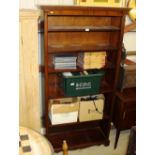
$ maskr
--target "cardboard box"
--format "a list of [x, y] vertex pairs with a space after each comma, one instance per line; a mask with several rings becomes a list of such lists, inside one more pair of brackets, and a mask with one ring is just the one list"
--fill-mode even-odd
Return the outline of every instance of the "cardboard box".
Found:
[[[97, 99], [93, 100], [88, 100], [87, 102], [86, 98], [87, 100], [87, 96], [80, 99], [84, 101], [80, 101], [79, 117], [79, 121], [82, 122], [86, 121], [99, 120], [103, 118], [104, 101], [104, 95], [100, 94], [102, 95], [96, 95], [97, 97]], [[97, 108], [98, 110], [95, 109]]]
[[67, 123], [77, 122], [79, 107], [79, 102], [77, 98], [64, 98], [62, 99], [50, 100], [49, 107], [49, 115], [52, 125], [62, 124]]

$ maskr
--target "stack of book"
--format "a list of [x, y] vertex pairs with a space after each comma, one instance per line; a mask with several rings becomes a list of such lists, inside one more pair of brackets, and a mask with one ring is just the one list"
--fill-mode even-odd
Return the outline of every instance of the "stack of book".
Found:
[[99, 69], [105, 66], [106, 60], [106, 52], [104, 51], [102, 52], [89, 52], [79, 53], [78, 55], [77, 64], [80, 68], [87, 69]]
[[77, 56], [73, 55], [55, 55], [53, 58], [53, 64], [55, 69], [76, 69], [76, 62]]

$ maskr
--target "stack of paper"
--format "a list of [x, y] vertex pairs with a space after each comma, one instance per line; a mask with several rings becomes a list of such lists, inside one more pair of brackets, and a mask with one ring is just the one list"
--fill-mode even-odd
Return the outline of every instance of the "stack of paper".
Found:
[[53, 64], [55, 69], [76, 69], [76, 61], [77, 57], [73, 55], [56, 55], [58, 56], [54, 56], [53, 59]]
[[78, 58], [77, 63], [78, 66], [84, 69], [99, 69], [105, 66], [106, 56], [106, 52], [86, 52], [78, 54]]

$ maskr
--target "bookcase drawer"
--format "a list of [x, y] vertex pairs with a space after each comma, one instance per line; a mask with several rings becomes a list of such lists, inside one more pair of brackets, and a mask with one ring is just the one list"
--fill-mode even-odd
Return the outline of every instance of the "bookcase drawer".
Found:
[[130, 110], [127, 110], [123, 112], [122, 120], [123, 118], [121, 126], [122, 129], [127, 129], [132, 127], [130, 126], [134, 126], [136, 122], [136, 110], [134, 109]]
[[130, 102], [125, 102], [124, 105], [124, 109], [125, 111], [128, 110], [136, 109], [136, 103], [135, 102], [137, 101], [134, 101]]

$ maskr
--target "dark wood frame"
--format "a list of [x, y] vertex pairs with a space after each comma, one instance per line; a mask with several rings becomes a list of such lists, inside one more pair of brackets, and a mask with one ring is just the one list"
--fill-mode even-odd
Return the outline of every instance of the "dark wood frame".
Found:
[[[95, 7], [66, 6], [41, 6], [41, 8], [44, 12], [44, 35], [45, 57], [44, 56], [45, 64], [44, 70], [45, 74], [45, 112], [46, 136], [51, 143], [54, 147], [55, 151], [59, 151], [63, 148], [61, 147], [63, 139], [68, 141], [69, 149], [73, 149], [102, 144], [109, 145], [110, 122], [111, 122], [113, 110], [113, 105], [115, 98], [115, 93], [119, 72], [119, 67], [121, 59], [122, 45], [123, 35], [124, 31], [125, 17], [129, 10], [128, 8], [117, 8]], [[63, 53], [67, 52], [72, 53], [72, 52], [77, 53], [83, 51], [96, 51], [100, 52], [101, 51], [106, 50], [108, 59], [106, 66], [101, 69], [106, 69], [107, 74], [103, 79], [101, 85], [101, 91], [99, 91], [105, 95], [105, 101], [104, 116], [102, 120], [93, 121], [87, 122], [81, 122], [58, 125], [51, 125], [48, 114], [48, 103], [49, 99], [56, 98], [64, 97], [62, 90], [57, 87], [55, 83], [58, 83], [58, 78], [57, 74], [61, 72], [72, 71], [80, 71], [83, 69], [69, 70], [56, 70], [51, 66], [49, 64], [49, 57], [56, 53]], [[83, 41], [81, 45], [76, 48], [69, 48], [69, 39], [75, 33], [77, 34], [74, 40], [79, 43]], [[48, 46], [53, 44], [52, 42], [58, 43], [60, 41], [64, 47], [58, 49]], [[87, 39], [89, 43], [87, 45], [83, 35], [95, 37], [95, 39], [91, 38]], [[68, 26], [63, 23], [56, 18], [60, 17], [65, 20], [65, 23], [69, 23]], [[79, 17], [79, 24], [77, 27], [76, 23], [77, 21], [69, 21], [70, 19], [74, 20]], [[85, 32], [84, 29], [88, 26], [90, 27], [89, 32]], [[86, 18], [89, 24], [87, 25], [82, 18]], [[98, 45], [101, 41], [109, 44]], [[105, 22], [105, 26], [101, 25]], [[49, 29], [49, 24], [51, 24]], [[54, 22], [51, 20], [55, 20]], [[83, 36], [80, 38], [79, 36]]]

